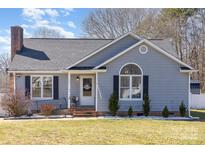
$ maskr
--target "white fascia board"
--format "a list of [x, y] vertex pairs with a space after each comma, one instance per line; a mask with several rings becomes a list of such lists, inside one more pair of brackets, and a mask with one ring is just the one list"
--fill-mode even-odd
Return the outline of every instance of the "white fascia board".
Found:
[[81, 74], [93, 73], [100, 72], [104, 72], [108, 71], [104, 69], [102, 70], [97, 70], [91, 69], [93, 70], [63, 70], [64, 73], [68, 73], [68, 72], [72, 73]]
[[141, 38], [135, 34], [131, 32], [130, 32], [128, 33], [127, 33], [116, 39], [115, 39], [109, 43], [93, 52], [90, 54], [81, 59], [75, 63], [66, 68], [67, 69], [69, 69], [74, 66], [78, 64], [92, 56], [98, 53], [104, 49], [117, 42], [123, 38], [129, 35], [135, 38], [140, 40]]
[[108, 70], [104, 69], [103, 70], [95, 69], [97, 70], [91, 69], [93, 70], [67, 70], [53, 71], [8, 71], [8, 73], [13, 73], [28, 74], [48, 74], [46, 73], [51, 74], [64, 74], [69, 72], [72, 73], [90, 73], [101, 72], [105, 72]]
[[200, 70], [184, 70], [180, 69], [180, 72], [185, 73], [189, 73], [198, 72]]
[[56, 73], [64, 73], [61, 71], [8, 71], [8, 73], [22, 73], [22, 74], [26, 73], [24, 74], [29, 73], [31, 73], [38, 74], [36, 73], [40, 74], [51, 73], [55, 74]]

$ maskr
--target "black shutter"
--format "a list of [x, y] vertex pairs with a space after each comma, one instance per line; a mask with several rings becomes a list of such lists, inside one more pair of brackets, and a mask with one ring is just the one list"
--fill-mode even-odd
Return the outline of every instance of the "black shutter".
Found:
[[30, 84], [31, 86], [30, 81], [30, 76], [25, 76], [25, 96], [30, 96]]
[[115, 75], [114, 77], [113, 75], [113, 95], [114, 93], [117, 97], [118, 99], [119, 97], [119, 76]]
[[148, 96], [149, 96], [149, 76], [144, 75], [143, 78], [143, 97]]
[[55, 99], [59, 99], [59, 81], [57, 80], [59, 80], [58, 77], [59, 76], [54, 76], [53, 79], [53, 98]]

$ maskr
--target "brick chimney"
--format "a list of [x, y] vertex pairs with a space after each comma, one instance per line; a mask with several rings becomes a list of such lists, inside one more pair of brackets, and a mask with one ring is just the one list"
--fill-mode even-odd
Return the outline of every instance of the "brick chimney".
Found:
[[12, 61], [15, 54], [22, 49], [23, 45], [23, 28], [19, 26], [12, 26], [11, 29], [11, 61]]

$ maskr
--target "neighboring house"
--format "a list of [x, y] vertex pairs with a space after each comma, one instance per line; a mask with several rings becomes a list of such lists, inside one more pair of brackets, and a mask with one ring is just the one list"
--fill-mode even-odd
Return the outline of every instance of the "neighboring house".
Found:
[[34, 101], [56, 103], [64, 101], [64, 107], [71, 109], [71, 97], [74, 96], [78, 98], [78, 107], [88, 106], [93, 107], [98, 115], [102, 115], [109, 112], [108, 105], [111, 94], [114, 93], [118, 96], [120, 108], [120, 113], [127, 113], [129, 106], [132, 106], [133, 110], [137, 112], [142, 112], [143, 96], [148, 95], [151, 101], [151, 114], [160, 114], [166, 104], [169, 110], [174, 113], [178, 112], [179, 105], [183, 100], [188, 110], [190, 101], [190, 75], [195, 69], [181, 61], [174, 55], [174, 51], [169, 40], [152, 39], [148, 40], [131, 33], [126, 34], [116, 39], [80, 39], [76, 38], [72, 39], [27, 38], [23, 39], [23, 29], [18, 26], [11, 27], [11, 57], [12, 61], [8, 71], [10, 74], [10, 88], [13, 93], [20, 91], [25, 95], [30, 94], [30, 98]]
[[190, 89], [192, 94], [200, 94], [201, 93], [200, 82], [200, 81], [195, 80], [191, 80], [190, 87], [191, 85]]

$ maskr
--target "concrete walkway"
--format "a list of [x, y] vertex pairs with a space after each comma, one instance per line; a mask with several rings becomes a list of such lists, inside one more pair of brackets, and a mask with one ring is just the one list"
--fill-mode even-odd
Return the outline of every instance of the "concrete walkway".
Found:
[[166, 118], [158, 116], [147, 116], [149, 117], [141, 116], [134, 116], [130, 118], [128, 117], [121, 117], [117, 116], [115, 117], [111, 116], [107, 116], [91, 117], [73, 117], [70, 115], [54, 115], [46, 117], [47, 116], [38, 115], [34, 115], [30, 117], [26, 116], [16, 117], [18, 118], [12, 117], [4, 118], [0, 118], [0, 120], [7, 120], [11, 121], [13, 120], [17, 121], [34, 120], [95, 120], [102, 119], [119, 120], [129, 120], [127, 119], [133, 120], [137, 120], [141, 119], [148, 120], [165, 120], [182, 121], [194, 121], [199, 120], [199, 117], [170, 117]]

